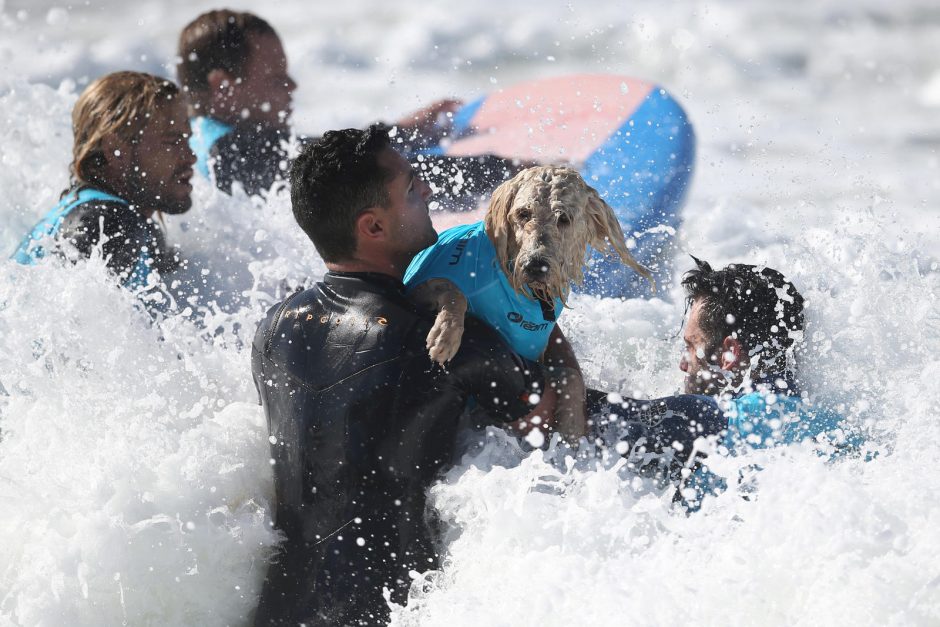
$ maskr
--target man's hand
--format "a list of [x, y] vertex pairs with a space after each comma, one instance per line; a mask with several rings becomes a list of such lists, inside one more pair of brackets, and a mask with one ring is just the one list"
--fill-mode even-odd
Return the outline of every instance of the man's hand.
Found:
[[546, 437], [546, 442], [553, 431], [560, 433], [566, 441], [573, 444], [587, 432], [585, 404], [585, 387], [580, 373], [575, 369], [556, 367], [546, 368], [545, 390], [536, 408], [525, 417], [509, 424], [509, 430], [518, 436], [525, 437], [534, 429], [540, 429]]
[[537, 405], [531, 412], [522, 418], [506, 425], [511, 432], [520, 437], [525, 437], [534, 429], [541, 429], [547, 442], [549, 434], [554, 430], [554, 416], [556, 412], [557, 394], [554, 386], [550, 380], [546, 379], [543, 392]]
[[460, 100], [454, 99], [442, 99], [403, 117], [396, 124], [406, 137], [415, 136], [424, 143], [438, 140], [451, 125], [447, 114], [456, 112], [464, 103]]

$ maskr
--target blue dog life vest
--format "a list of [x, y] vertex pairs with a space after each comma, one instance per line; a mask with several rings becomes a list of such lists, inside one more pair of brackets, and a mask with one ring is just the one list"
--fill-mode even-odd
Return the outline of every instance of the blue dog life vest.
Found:
[[404, 281], [409, 291], [433, 278], [449, 279], [467, 296], [469, 312], [496, 329], [514, 351], [530, 360], [537, 360], [545, 350], [556, 319], [563, 309], [562, 299], [554, 299], [554, 309], [543, 313], [543, 306], [536, 298], [515, 292], [501, 268], [493, 245], [486, 234], [482, 221], [474, 224], [457, 226], [442, 232], [437, 243], [418, 254], [412, 261], [405, 274]]
[[[43, 240], [55, 236], [64, 220], [74, 209], [88, 202], [103, 201], [115, 202], [128, 206], [128, 202], [121, 198], [94, 188], [86, 187], [76, 192], [70, 192], [35, 226], [19, 245], [11, 258], [18, 263], [25, 265], [34, 265], [45, 256], [46, 252], [40, 243]], [[146, 285], [150, 270], [149, 255], [144, 251], [140, 254], [134, 269], [122, 285], [126, 287], [136, 287]]]
[[213, 146], [224, 136], [231, 132], [235, 128], [213, 118], [203, 116], [199, 116], [189, 119], [192, 132], [189, 138], [189, 144], [190, 148], [197, 158], [196, 169], [204, 178], [210, 178], [210, 171], [209, 162]]

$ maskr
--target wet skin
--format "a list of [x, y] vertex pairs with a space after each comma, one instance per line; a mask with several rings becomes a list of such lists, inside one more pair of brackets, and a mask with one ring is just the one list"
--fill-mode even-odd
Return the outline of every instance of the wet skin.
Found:
[[438, 238], [429, 214], [428, 201], [432, 193], [430, 187], [413, 169], [411, 165], [402, 155], [392, 148], [386, 147], [378, 156], [378, 164], [391, 177], [386, 186], [388, 201], [384, 206], [377, 209], [386, 218], [384, 222], [389, 230], [387, 237], [391, 255], [396, 258], [396, 265], [406, 267], [415, 254], [435, 243]]
[[686, 394], [714, 394], [718, 392], [718, 387], [722, 382], [717, 364], [718, 357], [715, 353], [717, 349], [710, 345], [706, 335], [700, 325], [701, 301], [695, 301], [690, 308], [683, 334], [685, 348], [680, 361], [679, 368], [685, 373], [684, 388]]
[[191, 206], [191, 180], [195, 158], [187, 142], [190, 131], [186, 107], [181, 97], [176, 97], [157, 104], [146, 122], [131, 141], [112, 136], [105, 139], [102, 144], [106, 160], [100, 178], [110, 190], [133, 204], [144, 217], [149, 217], [157, 210], [171, 214], [185, 213]]
[[265, 128], [289, 131], [288, 120], [292, 112], [292, 95], [298, 85], [288, 73], [288, 64], [281, 40], [274, 34], [250, 33], [247, 38], [251, 52], [243, 66], [239, 76], [232, 76], [218, 69], [222, 80], [213, 95], [213, 101], [210, 115], [231, 124], [236, 124], [243, 120], [259, 124]]

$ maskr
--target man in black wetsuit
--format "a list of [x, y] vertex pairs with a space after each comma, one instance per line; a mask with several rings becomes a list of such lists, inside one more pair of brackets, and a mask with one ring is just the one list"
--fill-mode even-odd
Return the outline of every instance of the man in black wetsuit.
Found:
[[321, 284], [293, 295], [271, 310], [259, 327], [252, 349], [252, 369], [269, 425], [277, 501], [276, 526], [287, 536], [279, 556], [269, 569], [256, 618], [257, 625], [374, 625], [389, 620], [382, 588], [389, 588], [395, 602], [405, 602], [411, 570], [422, 572], [439, 566], [426, 516], [425, 490], [454, 453], [458, 419], [471, 397], [495, 419], [506, 422], [551, 414], [555, 399], [553, 388], [543, 386], [543, 368], [511, 352], [493, 330], [468, 318], [461, 348], [446, 370], [432, 365], [424, 342], [434, 318], [416, 309], [405, 296], [402, 276], [413, 255], [437, 240], [426, 207], [430, 189], [403, 157], [390, 146], [387, 133], [377, 126], [366, 130], [332, 131], [304, 150], [292, 167], [291, 191], [294, 215], [330, 269]]
[[[198, 158], [197, 168], [203, 176], [213, 178], [220, 189], [230, 192], [233, 183], [239, 183], [250, 196], [267, 192], [275, 182], [285, 179], [289, 170], [291, 129], [289, 123], [292, 95], [297, 85], [288, 73], [287, 59], [280, 38], [268, 22], [251, 13], [226, 10], [215, 10], [200, 15], [183, 29], [178, 46], [178, 77], [189, 98], [193, 136], [191, 145]], [[435, 198], [444, 208], [459, 210], [475, 208], [476, 202], [520, 169], [510, 161], [489, 154], [472, 157], [421, 156], [420, 173], [439, 193]], [[439, 117], [455, 110], [460, 104], [452, 100], [441, 100], [396, 121], [398, 148], [410, 158], [422, 148], [438, 144], [445, 129], [437, 123]], [[310, 143], [314, 138], [298, 138], [301, 144]]]
[[46, 254], [44, 239], [54, 237], [61, 245], [56, 249], [69, 257], [87, 258], [99, 247], [109, 267], [126, 287], [146, 286], [153, 272], [165, 273], [177, 267], [179, 257], [166, 243], [160, 214], [179, 214], [189, 210], [194, 157], [188, 146], [189, 129], [185, 103], [176, 85], [165, 79], [143, 73], [123, 71], [110, 74], [96, 80], [85, 89], [75, 104], [72, 115], [74, 139], [70, 189], [63, 193], [60, 201], [23, 240], [12, 258], [29, 266]]

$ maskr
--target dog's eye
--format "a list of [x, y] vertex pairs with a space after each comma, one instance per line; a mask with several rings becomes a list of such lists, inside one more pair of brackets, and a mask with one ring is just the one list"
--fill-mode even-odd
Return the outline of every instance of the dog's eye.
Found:
[[531, 218], [531, 214], [529, 210], [524, 209], [517, 212], [517, 218], [521, 221], [526, 222]]
[[560, 213], [557, 218], [557, 223], [562, 226], [566, 226], [570, 224], [570, 217], [564, 213]]

